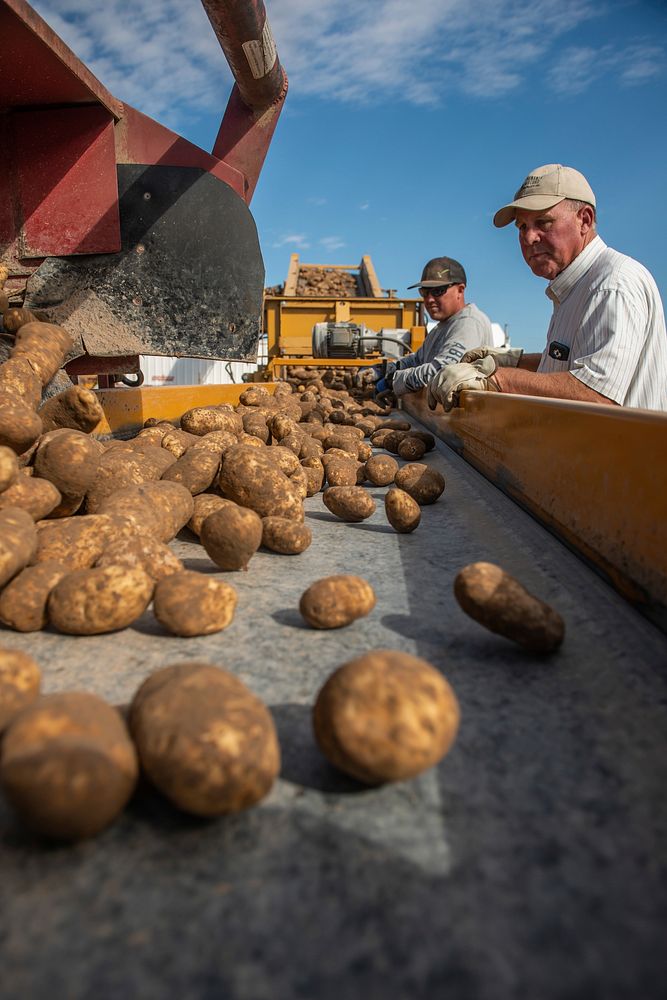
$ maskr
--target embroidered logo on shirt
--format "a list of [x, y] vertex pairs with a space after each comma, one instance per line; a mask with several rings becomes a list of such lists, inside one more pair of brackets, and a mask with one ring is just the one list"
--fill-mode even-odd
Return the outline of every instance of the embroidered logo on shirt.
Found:
[[549, 345], [548, 353], [550, 357], [558, 361], [564, 361], [569, 358], [570, 350], [569, 346], [553, 340]]

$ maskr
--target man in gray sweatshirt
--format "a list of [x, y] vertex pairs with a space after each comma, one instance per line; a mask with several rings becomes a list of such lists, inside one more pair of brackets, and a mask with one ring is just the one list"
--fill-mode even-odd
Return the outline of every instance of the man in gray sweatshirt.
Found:
[[[487, 316], [472, 303], [466, 304], [465, 297], [467, 278], [463, 266], [451, 257], [440, 257], [430, 260], [424, 267], [420, 281], [408, 287], [418, 287], [429, 316], [439, 323], [427, 335], [421, 347], [416, 351], [389, 365], [385, 374], [376, 384], [375, 391], [381, 402], [391, 403], [390, 393], [397, 397], [423, 389], [444, 365], [459, 363], [466, 352], [481, 345], [493, 346], [491, 322]], [[376, 367], [379, 376], [382, 371]]]

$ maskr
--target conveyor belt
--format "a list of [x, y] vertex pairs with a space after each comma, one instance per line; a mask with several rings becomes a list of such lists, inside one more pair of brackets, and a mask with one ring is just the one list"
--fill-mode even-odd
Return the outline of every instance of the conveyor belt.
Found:
[[[573, 554], [444, 445], [426, 458], [446, 475], [447, 488], [439, 503], [423, 509], [422, 524], [414, 534], [400, 537], [387, 526], [381, 504], [371, 520], [350, 526], [333, 519], [317, 496], [306, 502], [314, 543], [301, 557], [256, 554], [246, 573], [224, 575], [240, 591], [236, 619], [224, 633], [190, 640], [165, 636], [149, 612], [135, 627], [112, 636], [77, 638], [0, 631], [2, 645], [30, 650], [43, 667], [47, 691], [85, 687], [117, 703], [126, 702], [151, 669], [195, 656], [229, 667], [273, 708], [285, 757], [282, 777], [267, 800], [247, 814], [205, 824], [183, 816], [145, 791], [113, 828], [95, 840], [74, 847], [44, 848], [19, 832], [4, 805], [0, 807], [1, 955], [0, 997], [197, 998], [248, 1000], [440, 1000], [662, 998], [667, 967], [664, 941], [667, 895], [667, 639]], [[462, 728], [452, 752], [438, 767], [411, 782], [369, 791], [336, 773], [321, 759], [310, 734], [309, 709], [327, 673], [350, 657], [379, 646], [421, 654], [444, 671], [461, 700]], [[499, 562], [560, 611], [568, 624], [564, 647], [551, 659], [539, 660], [484, 630], [457, 609], [451, 583], [459, 567], [478, 558]], [[310, 581], [333, 572], [360, 572], [379, 595], [375, 612], [346, 629], [326, 633], [303, 628], [297, 609], [298, 597]], [[181, 539], [174, 546], [190, 568], [206, 571], [210, 565], [200, 547]]]

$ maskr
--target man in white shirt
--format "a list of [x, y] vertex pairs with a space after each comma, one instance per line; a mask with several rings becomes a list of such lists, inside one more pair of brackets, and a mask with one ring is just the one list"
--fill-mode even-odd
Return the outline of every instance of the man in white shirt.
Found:
[[596, 198], [585, 177], [572, 168], [555, 163], [537, 168], [525, 179], [514, 200], [494, 214], [494, 225], [501, 228], [515, 221], [522, 253], [533, 273], [550, 281], [546, 293], [553, 303], [553, 313], [543, 354], [502, 353], [481, 347], [466, 354], [461, 363], [439, 374], [429, 385], [429, 404], [433, 409], [439, 401], [448, 411], [458, 400], [458, 393], [465, 388], [526, 394], [667, 411], [667, 336], [663, 306], [654, 279], [640, 263], [608, 247], [596, 233]]

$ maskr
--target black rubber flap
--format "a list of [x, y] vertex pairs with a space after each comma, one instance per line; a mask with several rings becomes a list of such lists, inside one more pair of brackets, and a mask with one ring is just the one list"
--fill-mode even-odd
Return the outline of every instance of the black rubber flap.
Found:
[[136, 354], [255, 360], [261, 321], [264, 269], [255, 223], [246, 204], [228, 185], [200, 169], [165, 166], [118, 165], [122, 251], [116, 254], [47, 259], [30, 278], [26, 306], [46, 313], [51, 321], [62, 323], [78, 340], [74, 355], [117, 356]]

